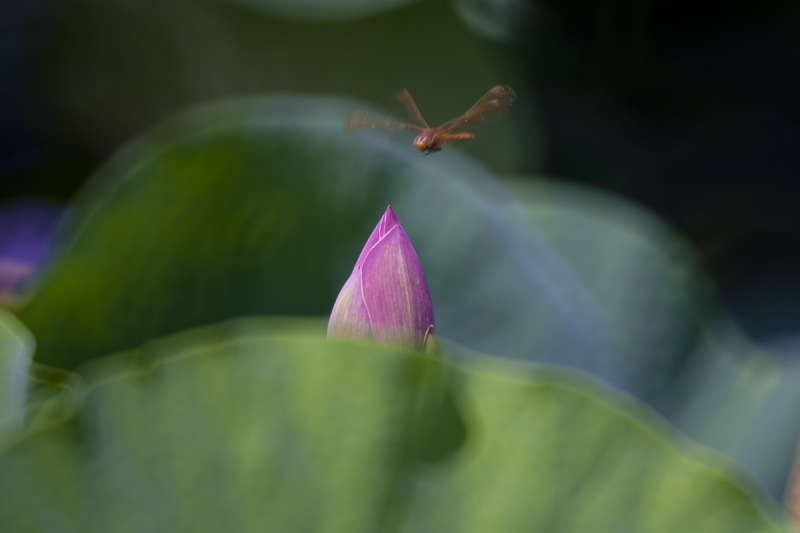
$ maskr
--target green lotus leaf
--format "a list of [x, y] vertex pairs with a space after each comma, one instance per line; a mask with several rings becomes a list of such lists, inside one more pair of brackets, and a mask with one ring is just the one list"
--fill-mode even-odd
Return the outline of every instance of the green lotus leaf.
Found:
[[7, 440], [18, 434], [22, 430], [26, 400], [29, 367], [33, 357], [35, 342], [27, 328], [8, 310], [0, 308], [0, 446]]
[[505, 181], [524, 211], [551, 246], [559, 252], [598, 305], [610, 342], [638, 396], [661, 408], [674, 383], [683, 379], [706, 325], [714, 319], [717, 309], [711, 295], [710, 284], [700, 270], [694, 250], [655, 215], [628, 201], [586, 186], [535, 177], [509, 179]]
[[797, 449], [798, 437], [800, 433], [800, 362], [796, 357], [771, 352], [748, 339], [727, 317], [721, 317], [710, 325], [698, 345], [691, 372], [687, 372], [682, 382], [674, 388], [669, 407], [671, 419], [692, 438], [722, 451], [735, 459], [757, 477], [778, 501], [782, 498]]
[[391, 347], [324, 340], [317, 321], [260, 318], [234, 321], [180, 333], [135, 350], [95, 360], [81, 369], [88, 382], [82, 405], [63, 421], [32, 431], [0, 454], [0, 523], [6, 531], [124, 532], [129, 531], [518, 531], [753, 532], [783, 532], [783, 516], [736, 467], [680, 436], [648, 408], [583, 374], [467, 353], [456, 364]]
[[521, 205], [551, 245], [561, 253], [600, 303], [616, 350], [633, 381], [644, 387], [636, 392], [695, 440], [725, 452], [753, 473], [777, 500], [781, 499], [794, 457], [800, 428], [800, 365], [795, 358], [772, 353], [747, 338], [715, 304], [691, 249], [657, 218], [632, 204], [590, 188], [543, 179], [526, 178], [507, 181]]
[[61, 369], [48, 367], [32, 361], [36, 342], [30, 332], [10, 311], [0, 308], [0, 449], [19, 439], [28, 432], [55, 424], [74, 413], [77, 406], [81, 404], [83, 397], [83, 379], [78, 375]]

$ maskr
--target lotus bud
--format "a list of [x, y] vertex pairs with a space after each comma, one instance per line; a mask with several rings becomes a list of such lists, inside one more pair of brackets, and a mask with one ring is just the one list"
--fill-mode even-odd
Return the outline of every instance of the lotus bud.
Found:
[[440, 353], [439, 343], [435, 333], [435, 322], [428, 285], [417, 255], [405, 231], [392, 209], [388, 207], [364, 246], [351, 274], [341, 290], [333, 307], [328, 327], [328, 337], [373, 340], [379, 343], [397, 344], [428, 353]]

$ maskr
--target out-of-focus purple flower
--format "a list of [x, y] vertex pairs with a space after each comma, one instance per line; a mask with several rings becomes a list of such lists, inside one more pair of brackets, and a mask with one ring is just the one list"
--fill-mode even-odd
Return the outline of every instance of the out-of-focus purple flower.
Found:
[[52, 234], [60, 214], [60, 208], [50, 203], [28, 201], [30, 202], [17, 202], [0, 206], [0, 304], [10, 305], [15, 301], [14, 290], [35, 272], [46, 256]]
[[416, 253], [406, 233], [392, 209], [388, 207], [364, 247], [350, 276], [341, 290], [333, 308], [328, 327], [328, 337], [374, 340], [380, 343], [396, 344], [431, 353], [439, 353], [440, 349], [436, 335], [433, 309], [426, 279]]

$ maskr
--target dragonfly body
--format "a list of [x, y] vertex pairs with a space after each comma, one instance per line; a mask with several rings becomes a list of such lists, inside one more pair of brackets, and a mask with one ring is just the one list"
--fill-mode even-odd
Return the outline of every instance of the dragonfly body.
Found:
[[417, 150], [426, 154], [441, 151], [443, 145], [453, 140], [470, 140], [475, 138], [475, 134], [470, 132], [465, 132], [450, 134], [444, 133], [438, 128], [427, 128], [414, 139], [414, 145]]
[[498, 85], [488, 92], [464, 114], [435, 128], [429, 127], [408, 92], [404, 89], [395, 97], [405, 104], [413, 117], [420, 125], [396, 121], [362, 110], [356, 110], [350, 115], [346, 123], [345, 128], [365, 127], [387, 129], [404, 129], [422, 131], [414, 139], [414, 147], [425, 155], [440, 151], [444, 145], [456, 140], [473, 140], [477, 135], [471, 131], [458, 131], [480, 128], [494, 123], [506, 113], [516, 97], [515, 91], [506, 85]]

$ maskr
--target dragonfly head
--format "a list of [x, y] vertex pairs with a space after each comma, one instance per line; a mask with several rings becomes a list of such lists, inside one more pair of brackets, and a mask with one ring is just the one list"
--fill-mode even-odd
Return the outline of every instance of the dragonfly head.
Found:
[[426, 130], [414, 139], [414, 145], [417, 150], [421, 152], [433, 152], [440, 151], [443, 142], [440, 135], [438, 135], [434, 132]]
[[414, 138], [414, 144], [415, 148], [421, 152], [425, 152], [431, 148], [433, 144], [432, 136], [427, 133], [423, 133]]

